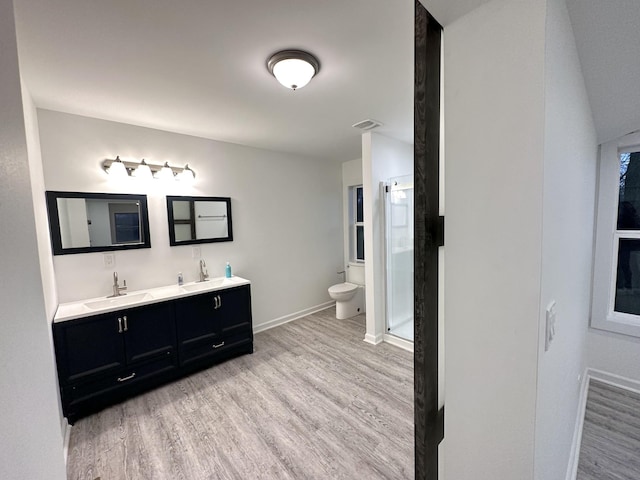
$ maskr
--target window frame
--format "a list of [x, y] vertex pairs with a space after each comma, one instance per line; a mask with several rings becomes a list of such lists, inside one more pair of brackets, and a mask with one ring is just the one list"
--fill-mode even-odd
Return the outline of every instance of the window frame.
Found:
[[590, 325], [593, 328], [640, 338], [640, 315], [614, 311], [615, 305], [619, 243], [621, 239], [640, 239], [640, 230], [618, 230], [618, 218], [620, 179], [620, 155], [626, 153], [640, 152], [640, 134], [628, 135], [622, 139], [606, 143], [600, 146], [599, 169], [597, 190], [596, 225], [593, 273], [592, 306]]
[[[354, 185], [350, 187], [350, 205], [351, 209], [349, 217], [351, 219], [350, 230], [350, 252], [349, 261], [357, 263], [365, 263], [366, 254], [363, 249], [363, 258], [359, 260], [357, 252], [357, 231], [358, 227], [362, 227], [363, 233], [364, 236], [364, 192], [363, 185]], [[358, 189], [362, 190], [363, 202], [363, 214], [361, 223], [357, 221], [357, 195]]]

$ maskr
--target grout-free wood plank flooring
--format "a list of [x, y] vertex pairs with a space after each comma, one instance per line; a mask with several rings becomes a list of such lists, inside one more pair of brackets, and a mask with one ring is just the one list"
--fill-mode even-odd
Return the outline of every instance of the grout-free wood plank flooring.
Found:
[[413, 376], [413, 354], [387, 344], [371, 345], [364, 342], [364, 315], [338, 321], [332, 308], [255, 335], [254, 353], [236, 358], [139, 396], [78, 421], [71, 429], [67, 478], [83, 480], [115, 480], [283, 479], [414, 479]]
[[578, 467], [577, 480], [640, 480], [640, 394], [639, 394], [591, 379], [588, 393]]

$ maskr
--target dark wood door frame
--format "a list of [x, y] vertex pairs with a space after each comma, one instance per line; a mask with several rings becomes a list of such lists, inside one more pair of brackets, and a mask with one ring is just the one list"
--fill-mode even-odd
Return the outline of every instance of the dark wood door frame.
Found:
[[414, 95], [414, 186], [415, 210], [414, 283], [414, 397], [415, 445], [415, 478], [419, 480], [436, 480], [438, 476], [438, 446], [444, 435], [444, 409], [438, 410], [438, 247], [444, 244], [444, 220], [439, 214], [440, 86], [441, 39], [442, 27], [428, 12], [419, 0], [415, 0], [415, 62]]

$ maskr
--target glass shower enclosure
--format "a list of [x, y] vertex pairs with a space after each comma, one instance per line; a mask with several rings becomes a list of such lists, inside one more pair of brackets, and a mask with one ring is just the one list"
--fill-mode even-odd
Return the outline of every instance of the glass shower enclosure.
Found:
[[413, 174], [389, 179], [385, 187], [386, 265], [386, 328], [388, 334], [410, 341], [414, 341], [414, 300], [413, 291], [414, 269], [414, 183]]

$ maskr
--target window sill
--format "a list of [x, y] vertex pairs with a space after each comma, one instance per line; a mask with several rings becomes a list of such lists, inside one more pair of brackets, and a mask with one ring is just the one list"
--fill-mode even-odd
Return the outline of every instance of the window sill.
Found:
[[603, 319], [591, 318], [591, 327], [597, 329], [626, 335], [636, 337], [640, 337], [640, 316], [614, 312], [609, 314]]

